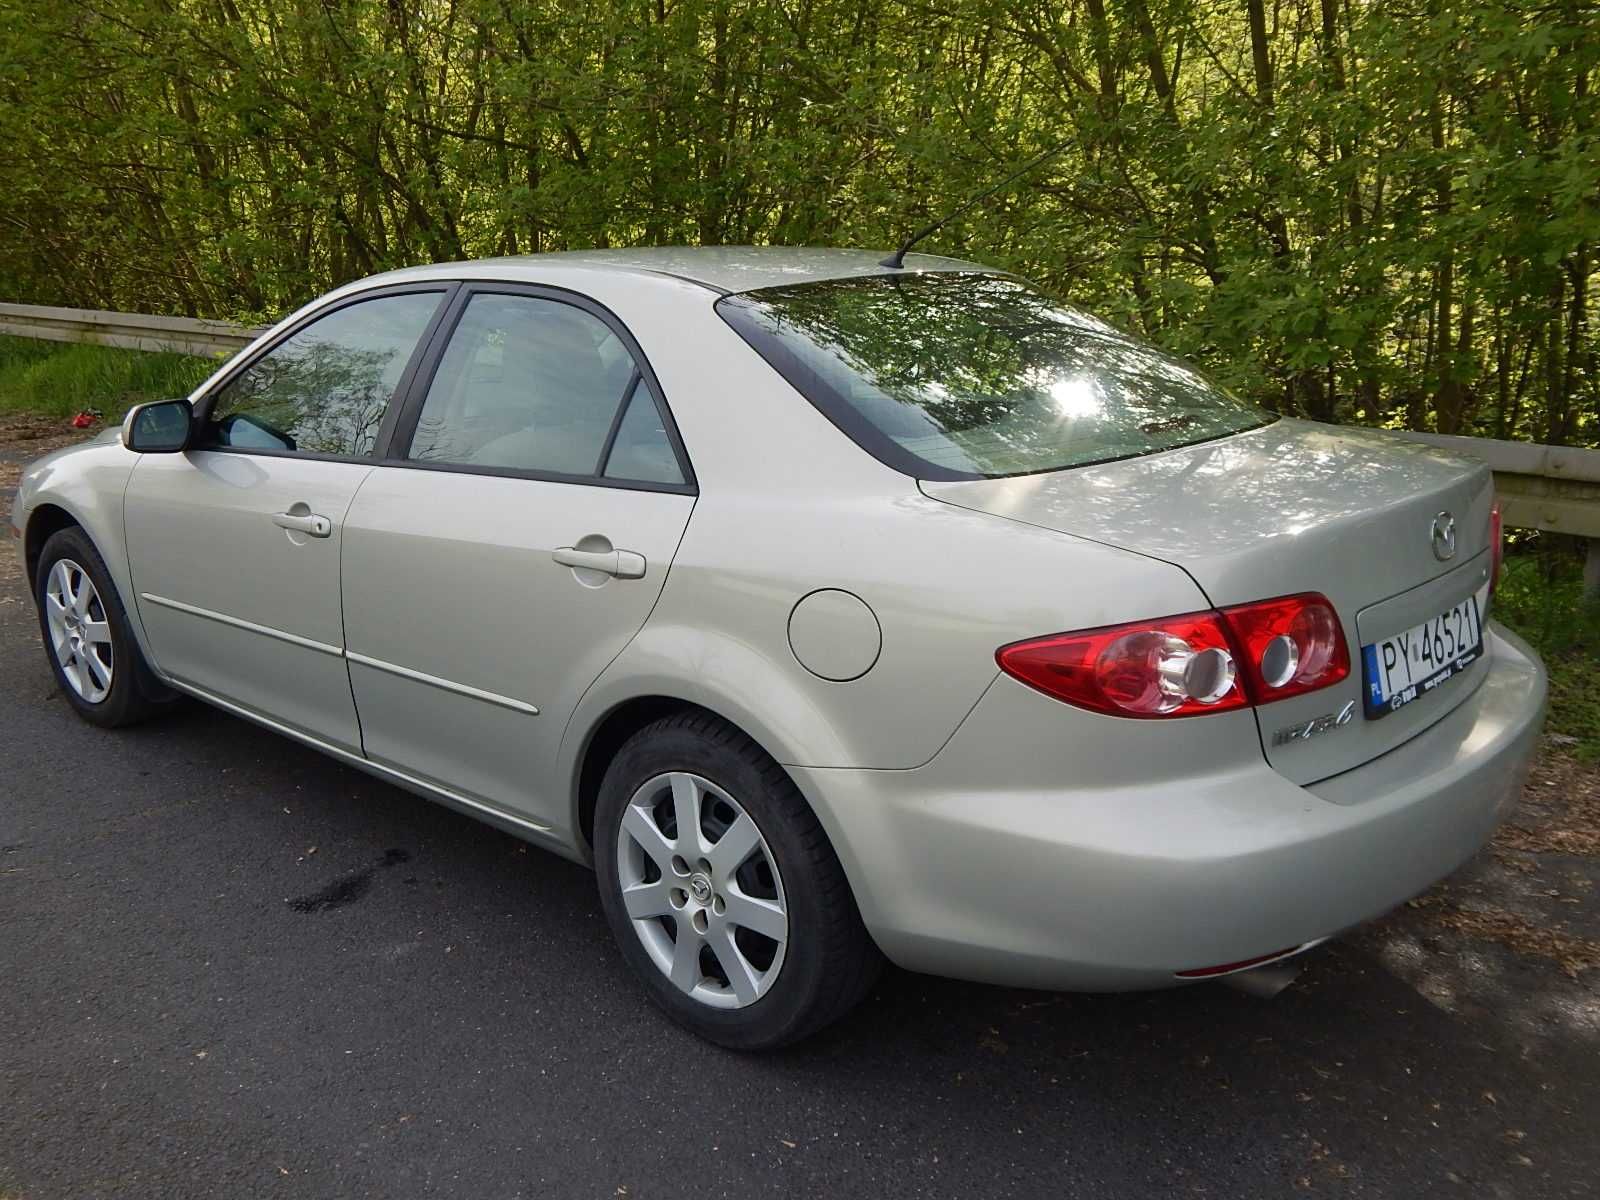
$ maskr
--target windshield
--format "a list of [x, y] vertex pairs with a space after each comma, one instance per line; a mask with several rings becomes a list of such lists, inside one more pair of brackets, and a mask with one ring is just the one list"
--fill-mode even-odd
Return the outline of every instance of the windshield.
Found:
[[1192, 367], [1053, 300], [1018, 279], [968, 272], [865, 276], [727, 295], [716, 306], [726, 321], [789, 382], [866, 449], [890, 465], [924, 479], [958, 479], [1035, 473], [1158, 452], [1255, 428], [1275, 418], [1203, 379]]

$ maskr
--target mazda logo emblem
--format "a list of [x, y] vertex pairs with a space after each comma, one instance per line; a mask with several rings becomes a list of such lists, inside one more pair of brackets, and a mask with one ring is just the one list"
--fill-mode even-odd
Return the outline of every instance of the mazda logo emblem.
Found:
[[1449, 511], [1442, 511], [1433, 518], [1431, 530], [1431, 543], [1434, 556], [1441, 562], [1450, 560], [1456, 554], [1456, 524], [1454, 516]]

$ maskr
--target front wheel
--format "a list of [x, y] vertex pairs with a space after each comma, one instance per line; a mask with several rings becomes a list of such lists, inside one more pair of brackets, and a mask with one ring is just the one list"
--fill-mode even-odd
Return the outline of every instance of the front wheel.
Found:
[[57, 531], [43, 545], [35, 576], [35, 596], [45, 650], [60, 690], [78, 715], [95, 724], [108, 727], [130, 724], [149, 716], [170, 693], [160, 684], [144, 660], [106, 565], [87, 535], [76, 526]]
[[661, 719], [635, 734], [617, 754], [602, 783], [595, 820], [596, 863], [603, 908], [625, 958], [652, 997], [673, 1019], [708, 1040], [740, 1050], [770, 1049], [800, 1040], [843, 1015], [861, 999], [881, 968], [881, 957], [863, 926], [843, 871], [816, 817], [780, 766], [740, 732], [709, 714], [683, 713]]

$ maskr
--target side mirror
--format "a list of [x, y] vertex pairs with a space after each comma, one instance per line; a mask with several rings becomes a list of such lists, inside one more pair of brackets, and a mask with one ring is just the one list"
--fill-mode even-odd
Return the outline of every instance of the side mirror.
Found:
[[298, 445], [292, 436], [260, 418], [249, 413], [235, 413], [227, 416], [215, 425], [218, 443], [225, 446], [284, 451], [295, 451]]
[[140, 404], [129, 411], [122, 425], [122, 444], [129, 450], [141, 453], [176, 453], [185, 450], [189, 444], [193, 420], [193, 410], [185, 398]]

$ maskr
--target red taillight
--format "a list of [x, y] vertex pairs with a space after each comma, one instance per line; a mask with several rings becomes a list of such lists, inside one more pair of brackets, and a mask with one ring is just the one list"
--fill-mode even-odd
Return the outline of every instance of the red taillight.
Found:
[[1491, 568], [1489, 582], [1489, 594], [1493, 595], [1501, 572], [1504, 554], [1503, 535], [1503, 519], [1499, 501], [1497, 497], [1492, 504], [1490, 515], [1489, 536], [1491, 551]]
[[1237, 682], [1232, 650], [1217, 612], [1204, 612], [1029, 640], [1002, 647], [995, 656], [1000, 667], [1008, 674], [1050, 696], [1093, 711], [1133, 717], [1184, 716], [1236, 709], [1248, 703]]
[[1349, 674], [1349, 656], [1336, 614], [1325, 597], [1308, 594], [1228, 608], [1033, 639], [1004, 646], [995, 655], [1001, 670], [1049, 696], [1083, 708], [1118, 716], [1141, 717], [1188, 716], [1227, 711], [1299, 694], [1343, 680]]
[[1316, 594], [1304, 594], [1227, 608], [1221, 613], [1236, 637], [1248, 692], [1256, 704], [1265, 703], [1322, 688], [1347, 678], [1350, 668], [1348, 652], [1336, 613], [1325, 598]]

